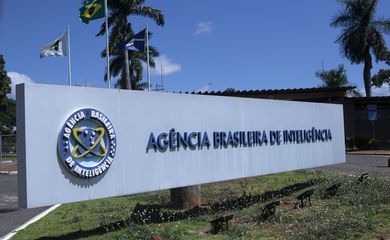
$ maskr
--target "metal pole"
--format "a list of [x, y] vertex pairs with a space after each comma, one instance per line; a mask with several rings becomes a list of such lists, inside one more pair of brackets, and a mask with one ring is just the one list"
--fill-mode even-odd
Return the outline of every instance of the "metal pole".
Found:
[[161, 64], [161, 76], [160, 80], [161, 84], [161, 91], [164, 91], [163, 82], [163, 64]]
[[131, 90], [130, 72], [129, 66], [130, 68], [129, 59], [128, 51], [127, 49], [123, 50], [125, 51], [125, 69], [126, 81], [125, 85], [127, 90], [128, 89]]
[[146, 27], [146, 40], [147, 56], [147, 71], [148, 87], [148, 91], [150, 91], [150, 73], [149, 58], [149, 44], [148, 29], [148, 24]]
[[69, 86], [73, 85], [72, 84], [71, 75], [71, 58], [70, 45], [71, 47], [70, 42], [70, 26], [68, 25], [67, 33], [67, 37], [68, 45], [67, 43], [68, 59], [68, 76]]
[[110, 70], [109, 65], [110, 61], [109, 48], [109, 40], [108, 17], [108, 9], [107, 0], [105, 0], [105, 19], [106, 37], [106, 54], [107, 70], [107, 74], [108, 88], [110, 88]]

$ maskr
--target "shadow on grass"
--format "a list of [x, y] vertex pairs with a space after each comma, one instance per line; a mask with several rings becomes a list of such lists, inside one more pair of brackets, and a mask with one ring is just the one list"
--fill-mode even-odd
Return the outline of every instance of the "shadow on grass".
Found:
[[108, 232], [103, 228], [99, 227], [94, 229], [82, 231], [77, 231], [66, 234], [60, 236], [54, 237], [41, 237], [37, 239], [41, 240], [58, 239], [68, 240], [71, 240], [80, 238], [84, 238], [92, 236], [102, 235]]
[[108, 232], [115, 231], [134, 225], [144, 225], [148, 224], [172, 222], [200, 216], [233, 210], [238, 210], [246, 208], [258, 203], [265, 202], [275, 198], [279, 198], [288, 196], [296, 192], [317, 184], [321, 180], [311, 180], [306, 182], [294, 184], [275, 191], [266, 191], [265, 193], [256, 195], [244, 195], [238, 198], [232, 199], [225, 201], [200, 206], [202, 207], [197, 207], [184, 211], [174, 210], [165, 205], [145, 205], [137, 204], [133, 210], [130, 218], [105, 225], [93, 229], [82, 231], [77, 231], [55, 237], [44, 237], [38, 238], [39, 240], [52, 239], [73, 239], [93, 236], [102, 235]]

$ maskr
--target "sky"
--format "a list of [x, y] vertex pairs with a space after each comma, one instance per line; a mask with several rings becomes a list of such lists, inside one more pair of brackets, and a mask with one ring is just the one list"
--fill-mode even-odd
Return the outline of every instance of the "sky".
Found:
[[[329, 27], [330, 20], [342, 7], [336, 0], [298, 0], [294, 1], [276, 0], [271, 1], [259, 0], [226, 1], [188, 0], [183, 1], [175, 0], [147, 0], [144, 4], [161, 10], [165, 17], [165, 27], [159, 27], [151, 20], [140, 17], [128, 17], [136, 33], [148, 25], [153, 35], [149, 43], [159, 50], [161, 57], [156, 59], [157, 67], [153, 69], [151, 81], [153, 88], [162, 81], [165, 90], [170, 92], [215, 91], [222, 91], [228, 88], [242, 90], [304, 88], [317, 87], [322, 83], [315, 76], [316, 70], [336, 68], [340, 64], [344, 64], [351, 83], [363, 90], [363, 65], [353, 65], [339, 53], [339, 46], [335, 41], [341, 29]], [[53, 57], [39, 58], [40, 49], [62, 35], [70, 24], [71, 32], [71, 52], [72, 82], [76, 84], [103, 88], [108, 86], [103, 77], [106, 62], [99, 54], [105, 47], [105, 37], [94, 37], [104, 19], [92, 21], [88, 24], [82, 23], [78, 18], [81, 1], [40, 0], [36, 1], [16, 0], [0, 0], [0, 52], [5, 58], [7, 70], [14, 83], [29, 82], [67, 85], [67, 57]], [[389, 17], [390, 1], [380, 0], [376, 15]], [[389, 85], [372, 91], [374, 95], [390, 95]], [[381, 68], [386, 68], [385, 64], [374, 64], [373, 75]], [[390, 37], [386, 35], [386, 42], [390, 48]], [[164, 72], [161, 77], [161, 65]]]

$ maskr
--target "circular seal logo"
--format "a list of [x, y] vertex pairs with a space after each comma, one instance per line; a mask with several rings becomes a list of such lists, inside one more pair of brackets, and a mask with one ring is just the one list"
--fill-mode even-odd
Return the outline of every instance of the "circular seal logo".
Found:
[[59, 153], [62, 161], [72, 174], [84, 178], [91, 178], [96, 177], [104, 173], [109, 168], [113, 161], [116, 149], [116, 135], [112, 124], [108, 117], [104, 114], [94, 109], [81, 109], [72, 114], [66, 121], [60, 133], [58, 144]]

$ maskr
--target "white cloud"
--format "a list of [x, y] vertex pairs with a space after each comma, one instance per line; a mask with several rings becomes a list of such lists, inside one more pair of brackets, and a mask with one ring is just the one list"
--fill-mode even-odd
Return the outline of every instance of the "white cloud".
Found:
[[[390, 86], [387, 82], [380, 87], [378, 88], [373, 86], [371, 89], [372, 92], [372, 96], [390, 96]], [[364, 88], [359, 88], [358, 90], [361, 94], [362, 96], [366, 96]]]
[[164, 75], [168, 75], [172, 74], [181, 70], [181, 65], [177, 63], [176, 63], [165, 55], [161, 55], [160, 57], [154, 58], [155, 64], [155, 68], [151, 69], [152, 71], [151, 70], [152, 75], [161, 75], [161, 67], [162, 69], [162, 74]]
[[372, 95], [375, 96], [390, 96], [390, 88], [389, 84], [383, 84], [385, 85], [381, 85], [383, 86], [379, 88], [373, 87], [372, 90]]
[[211, 33], [213, 29], [213, 23], [210, 21], [206, 22], [199, 22], [197, 25], [196, 29], [194, 33], [194, 35], [199, 35], [207, 33]]
[[20, 73], [14, 72], [8, 72], [7, 74], [11, 79], [12, 83], [11, 84], [11, 94], [8, 94], [8, 98], [9, 97], [13, 99], [16, 99], [16, 85], [22, 83], [33, 83], [32, 79], [28, 76]]

